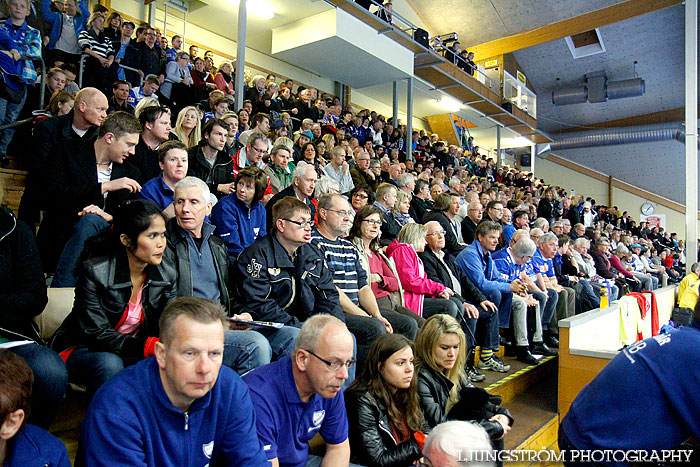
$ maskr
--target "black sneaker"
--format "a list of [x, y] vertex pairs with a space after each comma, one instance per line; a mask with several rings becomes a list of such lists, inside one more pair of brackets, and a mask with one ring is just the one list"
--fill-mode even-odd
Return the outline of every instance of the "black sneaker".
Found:
[[534, 342], [531, 347], [531, 353], [533, 354], [547, 356], [554, 356], [558, 355], [558, 352], [550, 348], [542, 342]]
[[484, 380], [485, 380], [486, 376], [482, 373], [478, 371], [478, 369], [474, 366], [469, 366], [467, 369], [467, 373], [468, 379], [472, 382], [480, 382]]

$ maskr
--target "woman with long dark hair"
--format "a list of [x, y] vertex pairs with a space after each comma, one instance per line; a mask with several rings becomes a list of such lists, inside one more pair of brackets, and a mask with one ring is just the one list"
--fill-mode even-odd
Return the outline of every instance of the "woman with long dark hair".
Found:
[[509, 411], [495, 404], [500, 399], [489, 395], [485, 390], [476, 387], [469, 381], [465, 368], [467, 358], [466, 337], [459, 323], [449, 315], [437, 314], [428, 319], [419, 332], [416, 342], [416, 365], [418, 369], [418, 390], [421, 408], [428, 426], [434, 427], [441, 423], [451, 420], [475, 421], [485, 429], [496, 449], [503, 449], [503, 439], [512, 425], [513, 419]]
[[414, 345], [405, 337], [399, 334], [385, 334], [376, 340], [370, 349], [363, 371], [344, 394], [348, 419], [350, 428], [349, 437], [353, 462], [370, 467], [399, 466], [408, 466], [422, 457], [422, 445], [425, 438], [422, 431], [426, 427], [420, 407], [417, 391], [417, 384], [414, 372]]
[[72, 311], [52, 338], [51, 346], [65, 359], [71, 380], [87, 385], [88, 391], [91, 395], [108, 379], [123, 368], [153, 354], [159, 333], [158, 320], [164, 308], [177, 294], [175, 273], [163, 267], [161, 263], [166, 244], [165, 233], [165, 220], [160, 208], [149, 201], [137, 200], [123, 203], [114, 212], [112, 226], [87, 241], [79, 259], [76, 274], [78, 280], [75, 289], [75, 299]]

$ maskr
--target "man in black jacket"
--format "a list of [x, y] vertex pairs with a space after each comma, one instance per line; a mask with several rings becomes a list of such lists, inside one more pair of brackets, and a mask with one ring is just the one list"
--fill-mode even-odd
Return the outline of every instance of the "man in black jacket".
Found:
[[212, 118], [204, 126], [202, 132], [202, 139], [199, 145], [193, 147], [188, 150], [189, 161], [188, 170], [188, 176], [194, 176], [204, 181], [208, 186], [211, 193], [220, 198], [234, 192], [235, 188], [234, 160], [223, 151], [230, 126], [223, 119]]
[[[174, 194], [174, 203], [175, 217], [169, 220], [166, 226], [167, 246], [163, 256], [163, 264], [175, 271], [178, 282], [178, 296], [193, 296], [208, 299], [220, 303], [231, 316], [231, 302], [229, 292], [229, 259], [226, 244], [213, 234], [215, 227], [204, 221], [206, 216], [211, 214], [212, 205], [207, 185], [201, 180], [195, 177], [186, 177], [175, 185]], [[296, 328], [286, 326], [281, 329], [268, 331], [246, 330], [232, 325], [225, 335], [225, 349], [223, 359], [223, 364], [242, 374], [270, 362], [272, 357], [276, 359], [290, 353], [298, 332]], [[244, 321], [252, 321], [252, 317], [248, 312], [231, 317]]]
[[330, 314], [344, 322], [344, 315], [337, 290], [333, 282], [333, 275], [320, 251], [309, 245], [313, 221], [310, 208], [302, 201], [290, 196], [276, 203], [273, 210], [273, 227], [266, 236], [258, 240], [240, 254], [234, 268], [236, 279], [236, 299], [240, 306], [240, 312], [249, 312], [253, 319], [276, 322], [298, 327], [310, 316], [320, 313]]
[[[451, 289], [464, 306], [464, 320], [460, 323], [466, 332], [468, 347], [473, 348], [476, 344], [474, 335], [476, 331], [477, 323], [481, 319], [484, 332], [481, 338], [482, 343], [490, 343], [498, 339], [498, 321], [497, 308], [468, 278], [455, 263], [454, 257], [445, 250], [445, 231], [441, 224], [435, 221], [431, 221], [425, 224], [427, 229], [426, 240], [426, 248], [419, 256], [423, 262], [427, 278], [440, 283]], [[472, 361], [468, 369], [468, 375], [471, 381], [482, 381], [486, 377], [473, 367]]]
[[141, 127], [134, 116], [125, 112], [115, 112], [106, 119], [100, 128], [97, 139], [91, 143], [86, 143], [77, 149], [72, 141], [66, 141], [47, 162], [47, 173], [52, 174], [46, 183], [47, 211], [42, 221], [37, 240], [45, 270], [51, 273], [56, 265], [56, 273], [52, 287], [71, 287], [75, 285], [74, 270], [85, 240], [108, 226], [112, 219], [110, 213], [123, 201], [135, 198], [142, 187], [137, 181], [141, 175], [138, 169], [124, 160], [133, 155]]
[[155, 105], [143, 109], [139, 117], [142, 128], [142, 132], [139, 139], [132, 162], [137, 167], [141, 173], [140, 183], [143, 184], [161, 174], [158, 157], [158, 149], [160, 145], [169, 139], [171, 127], [170, 123], [171, 119], [171, 115], [170, 111], [166, 106]]
[[382, 210], [384, 218], [381, 227], [380, 246], [388, 246], [397, 236], [401, 229], [400, 225], [393, 215], [392, 210], [396, 202], [398, 189], [395, 185], [388, 183], [382, 183], [377, 190], [375, 204]]
[[313, 166], [301, 160], [297, 165], [293, 173], [292, 184], [278, 193], [269, 200], [266, 206], [267, 220], [267, 233], [274, 231], [273, 212], [273, 208], [277, 202], [287, 197], [294, 197], [305, 203], [310, 210], [312, 221], [316, 216], [316, 210], [315, 206], [312, 202], [316, 181], [318, 176]]
[[482, 204], [478, 201], [473, 201], [468, 204], [467, 211], [467, 215], [463, 220], [461, 224], [462, 230], [462, 236], [465, 243], [470, 244], [475, 240], [475, 233], [477, 226], [482, 221], [483, 215]]
[[422, 222], [422, 220], [425, 215], [432, 207], [430, 203], [430, 195], [429, 182], [418, 178], [415, 183], [414, 193], [411, 200], [409, 213], [416, 222]]
[[108, 101], [105, 95], [96, 88], [84, 88], [76, 94], [74, 107], [72, 111], [63, 116], [47, 118], [37, 123], [32, 136], [33, 146], [31, 151], [26, 151], [29, 158], [29, 174], [19, 209], [19, 218], [32, 226], [39, 222], [39, 212], [44, 207], [46, 179], [54, 175], [46, 169], [46, 162], [51, 152], [63, 141], [69, 141], [76, 142], [89, 140], [95, 137], [98, 128], [107, 117]]

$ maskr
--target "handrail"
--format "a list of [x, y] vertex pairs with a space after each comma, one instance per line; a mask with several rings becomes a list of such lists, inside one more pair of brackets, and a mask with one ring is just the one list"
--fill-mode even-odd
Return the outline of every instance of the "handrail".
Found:
[[29, 118], [21, 120], [16, 121], [5, 125], [1, 125], [0, 127], [0, 131], [7, 129], [13, 128], [19, 126], [32, 122], [34, 120], [34, 116]]
[[[86, 54], [82, 54], [80, 59], [79, 70], [79, 79], [78, 84], [81, 90], [83, 86], [82, 84], [83, 72], [84, 62], [85, 58], [90, 56]], [[138, 69], [124, 65], [120, 64], [119, 65], [120, 68], [130, 71], [135, 72], [139, 74], [140, 80], [140, 86], [142, 86], [145, 78], [141, 75], [141, 71]]]
[[86, 54], [82, 54], [79, 63], [79, 72], [78, 85], [82, 90], [82, 85], [83, 71], [85, 58], [89, 56]]
[[140, 80], [140, 86], [143, 86], [144, 80], [144, 76], [141, 76], [141, 70], [131, 67], [125, 65], [119, 64], [119, 67], [126, 70], [134, 72], [138, 74], [139, 74]]

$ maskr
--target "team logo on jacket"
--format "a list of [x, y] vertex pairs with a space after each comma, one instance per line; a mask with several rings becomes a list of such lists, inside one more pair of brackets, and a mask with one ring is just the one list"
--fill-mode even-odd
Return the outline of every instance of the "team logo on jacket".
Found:
[[250, 263], [247, 267], [247, 271], [250, 276], [254, 278], [259, 278], [260, 276], [260, 272], [262, 265], [263, 264], [258, 263], [255, 258], [253, 258]]
[[268, 274], [270, 274], [272, 276], [276, 276], [280, 274], [281, 270], [280, 268], [268, 268]]
[[211, 442], [204, 444], [203, 444], [202, 448], [203, 452], [208, 459], [210, 459], [213, 452], [214, 445], [214, 441], [212, 440]]
[[313, 426], [308, 428], [308, 432], [310, 432], [319, 428], [321, 424], [325, 417], [325, 410], [318, 410], [320, 411], [315, 411], [312, 418]]

